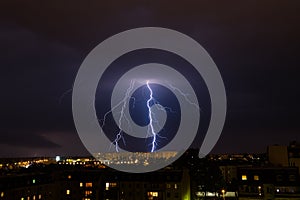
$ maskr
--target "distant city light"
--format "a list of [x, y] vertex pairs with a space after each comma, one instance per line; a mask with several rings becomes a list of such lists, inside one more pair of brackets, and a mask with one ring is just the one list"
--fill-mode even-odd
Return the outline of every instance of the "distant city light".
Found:
[[57, 161], [55, 162], [59, 162], [61, 160], [60, 156], [56, 156], [55, 160]]

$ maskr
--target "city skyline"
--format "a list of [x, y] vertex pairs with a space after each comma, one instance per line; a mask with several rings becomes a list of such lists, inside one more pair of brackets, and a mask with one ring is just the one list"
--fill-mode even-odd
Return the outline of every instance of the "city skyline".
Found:
[[[265, 154], [210, 155], [205, 158], [198, 158], [198, 149], [190, 149], [177, 161], [162, 169], [147, 173], [125, 173], [111, 168], [111, 163], [104, 163], [106, 159], [99, 161], [92, 157], [68, 157], [19, 159], [0, 159], [0, 199], [28, 200], [45, 199], [82, 199], [86, 200], [99, 199], [122, 199], [173, 200], [180, 199], [184, 200], [217, 199], [275, 199], [299, 199], [300, 191], [299, 179], [300, 143], [293, 142], [288, 146], [271, 145]], [[141, 164], [145, 165], [158, 162], [162, 159], [168, 159], [174, 155], [170, 152], [165, 154], [147, 153], [150, 155], [136, 154], [137, 161], [129, 162], [128, 156], [115, 153], [106, 156], [118, 158], [114, 164], [128, 166]]]

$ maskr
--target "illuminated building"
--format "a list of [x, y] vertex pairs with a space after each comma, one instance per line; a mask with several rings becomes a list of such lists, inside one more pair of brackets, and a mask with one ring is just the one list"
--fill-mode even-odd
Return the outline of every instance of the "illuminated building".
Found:
[[298, 169], [294, 167], [247, 167], [243, 168], [238, 168], [239, 190], [239, 200], [260, 199], [300, 199], [300, 189]]
[[52, 168], [45, 170], [41, 170], [35, 169], [35, 171], [27, 174], [20, 175], [17, 173], [0, 177], [0, 200], [63, 200], [67, 199], [76, 200], [122, 200], [120, 199], [140, 200], [144, 199], [149, 200], [190, 200], [190, 181], [188, 171], [170, 169], [166, 170], [160, 170], [152, 173], [134, 174], [120, 172], [109, 169], [87, 168], [81, 167], [81, 168], [71, 165], [66, 166], [56, 165], [58, 168]]

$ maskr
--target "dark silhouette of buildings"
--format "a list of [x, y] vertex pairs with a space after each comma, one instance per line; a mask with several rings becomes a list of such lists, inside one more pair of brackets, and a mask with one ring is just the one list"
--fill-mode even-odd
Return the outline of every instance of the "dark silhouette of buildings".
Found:
[[232, 199], [251, 200], [258, 199], [271, 200], [300, 199], [300, 184], [298, 159], [300, 159], [300, 144], [293, 142], [288, 146], [270, 145], [266, 154], [236, 154], [232, 155], [226, 154], [210, 155], [202, 159], [198, 158], [198, 149], [190, 149], [179, 159], [171, 165], [163, 169], [154, 172], [137, 174], [120, 172], [105, 166], [93, 158], [65, 158], [60, 161], [46, 158], [40, 159], [29, 159], [25, 161], [13, 159], [0, 161], [0, 200], [61, 200], [65, 199], [80, 200], [189, 200], [212, 199]]

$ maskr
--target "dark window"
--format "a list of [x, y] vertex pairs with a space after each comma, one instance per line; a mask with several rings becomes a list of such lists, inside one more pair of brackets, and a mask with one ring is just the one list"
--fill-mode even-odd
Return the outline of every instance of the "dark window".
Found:
[[280, 182], [283, 181], [283, 176], [281, 175], [277, 175], [276, 177], [276, 181]]
[[296, 176], [294, 175], [289, 175], [289, 181], [296, 181]]

